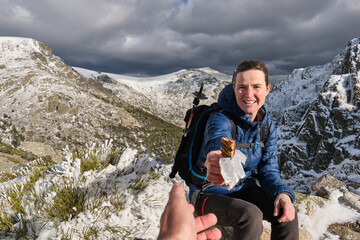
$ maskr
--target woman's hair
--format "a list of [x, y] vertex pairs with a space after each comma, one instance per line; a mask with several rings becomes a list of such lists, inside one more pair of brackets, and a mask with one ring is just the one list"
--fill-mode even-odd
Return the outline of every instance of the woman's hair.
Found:
[[267, 87], [269, 83], [268, 76], [268, 70], [263, 62], [255, 60], [247, 60], [240, 63], [237, 68], [234, 72], [232, 82], [235, 83], [237, 73], [242, 72], [244, 72], [248, 70], [258, 70], [262, 71], [265, 75], [265, 79], [266, 85]]

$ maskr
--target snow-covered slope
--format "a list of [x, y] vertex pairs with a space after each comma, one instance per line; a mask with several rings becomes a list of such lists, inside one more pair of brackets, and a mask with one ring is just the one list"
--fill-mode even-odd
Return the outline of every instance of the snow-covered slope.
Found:
[[[4, 222], [4, 217], [14, 216], [11, 221], [19, 231], [8, 229], [0, 232], [0, 237], [5, 237], [8, 232], [7, 239], [12, 240], [20, 236], [35, 239], [97, 239], [101, 240], [114, 239], [156, 239], [159, 231], [160, 217], [166, 204], [172, 184], [168, 177], [171, 170], [170, 166], [145, 155], [139, 155], [137, 150], [128, 148], [119, 156], [115, 156], [116, 161], [104, 168], [99, 170], [93, 169], [83, 172], [83, 162], [91, 160], [88, 158], [96, 159], [100, 162], [105, 162], [111, 154], [112, 144], [108, 141], [99, 147], [90, 144], [79, 154], [73, 154], [67, 150], [66, 160], [52, 167], [44, 174], [38, 174], [39, 178], [34, 182], [28, 181], [33, 178], [34, 170], [30, 168], [21, 170], [23, 176], [7, 182], [0, 183], [0, 199], [2, 203], [0, 210], [0, 227]], [[299, 196], [296, 204], [299, 211], [299, 224], [301, 235], [301, 240], [320, 239], [338, 239], [328, 231], [329, 225], [353, 222], [360, 218], [360, 214], [338, 200], [344, 195], [339, 191], [333, 191], [329, 201], [315, 196], [309, 197]], [[19, 199], [13, 199], [18, 189], [22, 188], [22, 184], [26, 185], [27, 191], [20, 195]], [[71, 209], [73, 203], [78, 208], [72, 210], [72, 214], [61, 211], [60, 207]], [[82, 200], [78, 202], [73, 196], [69, 202], [66, 189]], [[264, 220], [265, 233], [269, 232], [269, 224]], [[24, 211], [19, 211], [22, 206], [26, 206]], [[181, 182], [180, 178], [175, 179]], [[63, 196], [59, 197], [60, 192]]]
[[[58, 151], [69, 145], [74, 147], [83, 145], [89, 142], [100, 143], [106, 139], [114, 139], [115, 146], [127, 145], [169, 160], [178, 144], [180, 133], [180, 129], [121, 100], [111, 90], [104, 88], [100, 82], [85, 78], [68, 65], [61, 59], [53, 54], [50, 48], [33, 39], [0, 37], [0, 140], [18, 147], [24, 142], [35, 142], [44, 143]], [[154, 143], [158, 145], [162, 144], [164, 148], [154, 148]], [[170, 135], [163, 137], [167, 131]], [[148, 139], [150, 134], [153, 139]]]
[[[39, 42], [31, 39], [15, 38], [8, 38], [2, 37], [0, 40], [0, 72], [1, 76], [0, 83], [0, 95], [1, 103], [0, 110], [3, 126], [2, 139], [13, 142], [15, 140], [10, 128], [7, 123], [11, 122], [11, 126], [16, 127], [18, 132], [20, 132], [27, 141], [36, 141], [43, 142], [48, 141], [51, 137], [51, 143], [62, 147], [66, 146], [61, 142], [66, 138], [71, 141], [81, 140], [83, 138], [91, 138], [94, 142], [93, 131], [83, 131], [84, 127], [90, 129], [95, 125], [99, 125], [102, 120], [90, 117], [95, 111], [107, 108], [98, 98], [94, 97], [96, 93], [102, 96], [101, 90], [97, 91], [88, 84], [86, 79], [74, 71], [59, 58], [53, 55], [51, 49]], [[76, 127], [70, 132], [65, 131], [70, 127]], [[115, 115], [116, 110], [110, 110]], [[118, 117], [116, 121], [123, 122]]]

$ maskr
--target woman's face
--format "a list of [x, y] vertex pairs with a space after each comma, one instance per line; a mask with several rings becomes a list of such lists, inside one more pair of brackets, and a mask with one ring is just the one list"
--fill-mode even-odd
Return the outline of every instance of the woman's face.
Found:
[[248, 70], [243, 72], [239, 72], [236, 76], [236, 82], [235, 80], [234, 90], [236, 98], [237, 103], [242, 110], [250, 117], [251, 121], [254, 121], [259, 109], [264, 105], [265, 99], [268, 94], [270, 90], [271, 84], [266, 86], [265, 78], [265, 74], [260, 70], [256, 70], [252, 69], [253, 70]]

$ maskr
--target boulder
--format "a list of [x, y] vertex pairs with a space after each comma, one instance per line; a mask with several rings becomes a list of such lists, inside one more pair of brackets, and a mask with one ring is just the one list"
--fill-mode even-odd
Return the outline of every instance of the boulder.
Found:
[[43, 157], [50, 156], [52, 161], [57, 163], [62, 161], [64, 159], [63, 158], [62, 154], [58, 151], [55, 150], [50, 146], [43, 143], [37, 142], [30, 142], [24, 141], [20, 146], [20, 148], [26, 151], [28, 151], [38, 156]]
[[310, 188], [316, 195], [324, 198], [329, 199], [330, 195], [333, 190], [339, 190], [343, 192], [348, 190], [345, 184], [328, 174], [325, 174], [316, 180], [310, 187]]
[[359, 212], [360, 212], [360, 196], [356, 194], [349, 191], [345, 191], [343, 196], [343, 200], [345, 204], [355, 209]]
[[360, 212], [360, 196], [354, 193], [349, 191], [344, 183], [336, 179], [330, 175], [329, 174], [325, 174], [314, 182], [311, 186], [310, 188], [314, 193], [315, 191], [316, 195], [324, 198], [329, 199], [331, 192], [335, 190], [339, 190], [343, 193], [343, 197], [341, 199], [346, 205]]

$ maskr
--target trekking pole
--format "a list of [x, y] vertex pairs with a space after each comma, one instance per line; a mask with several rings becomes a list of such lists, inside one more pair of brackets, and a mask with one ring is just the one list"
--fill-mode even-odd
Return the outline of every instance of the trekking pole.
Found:
[[200, 88], [198, 92], [196, 90], [194, 93], [195, 97], [193, 101], [193, 106], [190, 115], [189, 119], [184, 130], [184, 137], [186, 137], [186, 136], [189, 131], [189, 129], [191, 124], [195, 109], [196, 109], [200, 101], [200, 99], [205, 99], [205, 95], [203, 94], [202, 93], [204, 85], [204, 81], [202, 81], [200, 87]]
[[202, 100], [205, 97], [201, 95], [203, 94], [202, 93], [204, 85], [204, 81], [202, 81], [200, 87], [199, 91], [197, 92], [195, 91], [194, 93], [195, 97], [193, 101], [193, 106], [195, 105], [196, 108], [199, 103], [201, 97]]

